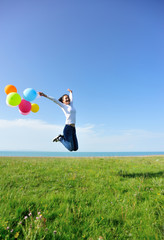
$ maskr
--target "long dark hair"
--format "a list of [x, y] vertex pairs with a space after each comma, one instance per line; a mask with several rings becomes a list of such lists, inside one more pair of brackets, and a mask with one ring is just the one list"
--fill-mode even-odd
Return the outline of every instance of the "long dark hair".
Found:
[[68, 96], [69, 98], [69, 95], [67, 94], [65, 94], [59, 98], [58, 101], [62, 102], [63, 104], [63, 98], [64, 96]]

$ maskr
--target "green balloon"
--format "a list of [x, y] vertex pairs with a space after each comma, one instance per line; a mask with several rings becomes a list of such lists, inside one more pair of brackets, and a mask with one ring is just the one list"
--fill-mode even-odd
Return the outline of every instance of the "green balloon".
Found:
[[14, 107], [19, 105], [21, 101], [21, 97], [18, 93], [14, 92], [10, 93], [7, 95], [6, 102], [9, 106], [12, 105], [10, 106], [14, 106]]

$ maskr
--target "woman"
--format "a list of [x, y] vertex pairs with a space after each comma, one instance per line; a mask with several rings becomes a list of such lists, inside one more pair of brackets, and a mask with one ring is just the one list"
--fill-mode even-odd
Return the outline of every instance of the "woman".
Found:
[[51, 100], [57, 104], [61, 107], [66, 117], [66, 124], [63, 131], [63, 135], [60, 135], [53, 139], [53, 142], [57, 142], [59, 141], [70, 151], [77, 151], [78, 149], [78, 143], [76, 135], [76, 130], [75, 126], [76, 120], [76, 111], [74, 107], [73, 106], [73, 101], [72, 90], [68, 89], [67, 91], [69, 91], [69, 95], [65, 94], [58, 100], [54, 98], [48, 96], [42, 92], [39, 92], [39, 96], [43, 96]]

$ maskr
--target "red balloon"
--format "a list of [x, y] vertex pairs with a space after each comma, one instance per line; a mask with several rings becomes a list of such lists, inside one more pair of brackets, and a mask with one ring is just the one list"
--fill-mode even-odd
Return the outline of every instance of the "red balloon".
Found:
[[26, 99], [22, 99], [21, 103], [19, 105], [19, 109], [22, 114], [24, 113], [25, 114], [30, 112], [31, 110], [31, 103], [30, 102], [25, 100]]

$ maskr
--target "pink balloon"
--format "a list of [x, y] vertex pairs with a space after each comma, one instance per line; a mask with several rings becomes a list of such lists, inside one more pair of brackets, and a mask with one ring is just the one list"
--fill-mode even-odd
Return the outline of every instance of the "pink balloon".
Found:
[[30, 111], [26, 113], [23, 112], [19, 110], [19, 112], [23, 115], [27, 115], [32, 111]]
[[20, 104], [19, 105], [19, 109], [22, 115], [24, 112], [25, 116], [27, 112], [27, 115], [31, 110], [31, 103], [30, 102], [25, 100], [26, 99], [22, 99]]

